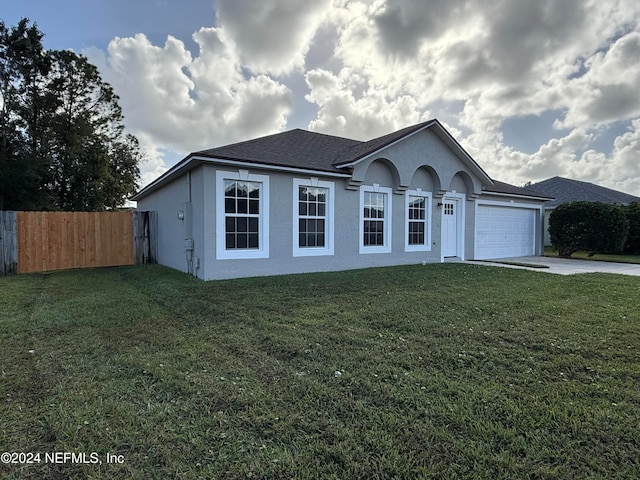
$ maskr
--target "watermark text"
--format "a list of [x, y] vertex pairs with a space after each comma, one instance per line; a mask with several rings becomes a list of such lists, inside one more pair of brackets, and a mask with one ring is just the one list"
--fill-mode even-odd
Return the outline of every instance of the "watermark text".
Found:
[[106, 454], [102, 455], [96, 452], [67, 452], [55, 451], [53, 452], [4, 452], [0, 454], [0, 462], [4, 464], [18, 464], [22, 465], [35, 464], [73, 464], [100, 465], [104, 463], [109, 464], [121, 464], [125, 463], [125, 459], [124, 455], [107, 452]]

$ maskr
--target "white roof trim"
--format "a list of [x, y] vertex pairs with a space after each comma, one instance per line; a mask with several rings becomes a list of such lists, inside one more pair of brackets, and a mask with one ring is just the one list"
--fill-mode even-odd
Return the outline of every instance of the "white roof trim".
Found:
[[471, 156], [466, 151], [444, 127], [437, 120], [433, 120], [422, 127], [414, 131], [399, 138], [393, 142], [378, 149], [352, 162], [338, 165], [340, 168], [345, 167], [351, 167], [362, 161], [378, 154], [382, 151], [418, 133], [436, 126], [440, 132], [446, 136], [447, 140], [441, 139], [446, 143], [449, 148], [456, 150], [463, 161], [471, 166], [479, 175], [482, 179], [484, 181], [490, 185], [494, 185], [493, 180]]
[[342, 178], [349, 178], [351, 175], [347, 173], [327, 172], [322, 170], [288, 167], [265, 164], [231, 160], [195, 155], [190, 155], [172, 167], [159, 177], [143, 188], [130, 199], [136, 201], [146, 196], [172, 180], [183, 172], [191, 169], [200, 164], [210, 164], [234, 166], [257, 169], [296, 173], [311, 174], [319, 176], [324, 176]]
[[393, 142], [378, 149], [354, 161], [344, 164], [339, 165], [340, 168], [353, 166], [362, 161], [370, 157], [375, 155], [381, 151], [390, 147], [410, 137], [430, 127], [436, 122], [432, 121], [420, 128], [406, 135], [399, 138]]
[[227, 165], [242, 166], [246, 166], [250, 168], [254, 168], [289, 172], [315, 174], [319, 176], [327, 176], [343, 178], [348, 178], [352, 175], [345, 173], [332, 172], [306, 168], [298, 168], [251, 162], [224, 159], [212, 157], [192, 156], [193, 159], [206, 163], [211, 163]]
[[546, 202], [553, 199], [545, 197], [540, 197], [525, 195], [496, 192], [484, 190], [481, 193], [480, 199], [484, 195], [491, 195], [495, 196], [504, 197], [524, 199], [537, 200], [535, 201]]

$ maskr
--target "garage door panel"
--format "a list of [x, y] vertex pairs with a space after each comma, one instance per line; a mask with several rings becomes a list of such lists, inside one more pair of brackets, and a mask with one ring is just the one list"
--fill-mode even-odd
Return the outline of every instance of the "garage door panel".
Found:
[[476, 220], [476, 259], [487, 259], [533, 255], [535, 251], [535, 210], [524, 208], [487, 205], [478, 205]]

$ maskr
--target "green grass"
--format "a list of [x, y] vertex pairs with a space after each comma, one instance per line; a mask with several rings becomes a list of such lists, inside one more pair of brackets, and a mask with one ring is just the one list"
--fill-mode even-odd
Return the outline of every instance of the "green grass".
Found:
[[[577, 259], [598, 261], [611, 262], [618, 262], [623, 263], [640, 264], [640, 255], [622, 254], [596, 254], [589, 256], [588, 252], [583, 251], [579, 251], [572, 254], [571, 259]], [[553, 247], [547, 246], [544, 249], [544, 256], [553, 257], [558, 257], [558, 252]]]
[[[360, 478], [422, 478], [533, 479], [640, 478], [640, 278], [596, 273], [565, 277], [538, 272], [460, 264], [439, 264], [205, 283], [160, 266], [108, 268], [0, 278], [0, 452], [97, 452], [103, 465], [65, 464], [0, 465], [0, 477], [11, 479], [135, 479]], [[106, 464], [106, 453], [123, 455], [124, 464]]]

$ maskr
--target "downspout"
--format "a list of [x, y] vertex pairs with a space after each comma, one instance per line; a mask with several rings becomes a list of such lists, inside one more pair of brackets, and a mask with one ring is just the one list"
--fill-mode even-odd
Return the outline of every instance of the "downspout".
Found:
[[184, 234], [185, 244], [185, 251], [187, 266], [187, 273], [191, 275], [196, 275], [193, 258], [194, 246], [192, 228], [192, 193], [191, 174], [191, 170], [188, 170], [186, 174], [187, 178], [187, 201], [183, 206], [185, 214]]

